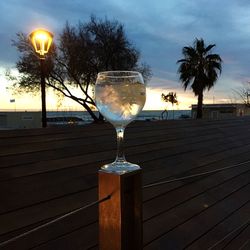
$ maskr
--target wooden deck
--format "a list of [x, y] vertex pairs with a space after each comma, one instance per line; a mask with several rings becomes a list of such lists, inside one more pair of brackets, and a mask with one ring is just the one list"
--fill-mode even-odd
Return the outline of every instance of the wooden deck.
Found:
[[[97, 170], [104, 163], [112, 161], [115, 156], [115, 131], [109, 124], [83, 127], [55, 128], [24, 130], [0, 131], [0, 242], [19, 234], [75, 209], [97, 200]], [[143, 233], [145, 250], [207, 249], [231, 232], [230, 236], [213, 249], [242, 250], [250, 250], [250, 225], [235, 230], [250, 219], [250, 162], [234, 168], [204, 176], [166, 184], [143, 190]], [[132, 124], [126, 131], [127, 160], [140, 164], [143, 169], [143, 185], [229, 166], [250, 160], [250, 118], [239, 119], [215, 121], [184, 121], [140, 122]], [[32, 249], [37, 250], [66, 250], [98, 249], [98, 209], [96, 205], [8, 245], [1, 249], [16, 250]]]

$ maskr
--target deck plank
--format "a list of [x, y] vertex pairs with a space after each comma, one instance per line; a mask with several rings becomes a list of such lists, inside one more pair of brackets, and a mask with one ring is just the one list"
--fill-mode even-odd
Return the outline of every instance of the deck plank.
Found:
[[[0, 241], [3, 241], [59, 216], [71, 210], [87, 204], [97, 199], [97, 171], [102, 164], [113, 160], [115, 156], [115, 132], [110, 124], [79, 127], [0, 131], [0, 195], [1, 199], [0, 208]], [[145, 249], [166, 249], [169, 245], [171, 250], [187, 248], [192, 249], [198, 249], [202, 246], [208, 247], [232, 229], [248, 218], [249, 202], [250, 163], [232, 169], [202, 177], [167, 184], [143, 190], [144, 210], [144, 239]], [[179, 121], [137, 122], [130, 125], [126, 132], [126, 155], [128, 160], [139, 163], [143, 169], [143, 185], [155, 182], [212, 170], [250, 160], [250, 118], [239, 118], [230, 120], [210, 121]], [[34, 249], [38, 250], [53, 249], [67, 250], [90, 249], [98, 249], [97, 216], [97, 206], [40, 230], [2, 249], [13, 250]], [[230, 249], [234, 246], [239, 248], [244, 245], [248, 246], [249, 227], [238, 235], [234, 235], [225, 249]]]

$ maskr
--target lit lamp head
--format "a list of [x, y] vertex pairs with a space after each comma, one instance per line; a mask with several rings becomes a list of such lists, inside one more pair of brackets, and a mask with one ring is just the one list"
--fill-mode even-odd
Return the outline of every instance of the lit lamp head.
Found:
[[34, 31], [29, 35], [29, 37], [36, 52], [39, 55], [40, 59], [44, 59], [45, 58], [45, 54], [48, 53], [49, 50], [53, 39], [53, 34], [43, 29], [39, 29]]

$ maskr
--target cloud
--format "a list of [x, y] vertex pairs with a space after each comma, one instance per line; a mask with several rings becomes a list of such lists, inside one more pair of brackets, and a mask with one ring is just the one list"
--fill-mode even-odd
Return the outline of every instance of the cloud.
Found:
[[0, 64], [4, 66], [10, 64], [14, 65], [18, 55], [11, 45], [11, 39], [15, 39], [15, 34], [20, 31], [28, 33], [37, 26], [44, 26], [58, 34], [67, 20], [75, 25], [79, 20], [87, 21], [92, 13], [101, 18], [117, 19], [124, 24], [126, 33], [130, 39], [141, 52], [142, 60], [152, 66], [154, 76], [149, 83], [149, 87], [166, 89], [171, 88], [181, 90], [181, 85], [178, 80], [176, 61], [182, 57], [181, 50], [183, 46], [191, 45], [195, 37], [203, 37], [207, 44], [215, 43], [214, 53], [219, 53], [224, 61], [222, 75], [216, 84], [214, 91], [218, 91], [221, 98], [229, 93], [234, 86], [238, 86], [243, 82], [248, 79], [250, 60], [249, 54], [250, 48], [250, 3], [246, 0], [237, 1], [233, 0], [189, 0], [160, 0], [156, 2], [149, 0], [140, 0], [136, 1], [128, 0], [94, 0], [90, 1], [74, 0], [63, 0], [59, 1], [43, 0], [32, 1], [28, 0], [9, 0], [0, 2], [0, 7], [2, 14], [0, 18]]

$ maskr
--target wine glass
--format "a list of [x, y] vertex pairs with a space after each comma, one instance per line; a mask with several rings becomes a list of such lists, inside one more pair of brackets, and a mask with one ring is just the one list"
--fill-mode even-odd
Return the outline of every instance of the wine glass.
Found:
[[132, 71], [107, 71], [105, 72], [100, 72], [97, 77], [95, 88], [95, 103], [100, 113], [115, 127], [117, 135], [117, 155], [115, 161], [112, 163], [107, 164], [101, 167], [101, 169], [107, 172], [112, 172], [120, 174], [140, 169], [138, 165], [126, 161], [124, 154], [123, 141], [125, 127], [132, 121], [133, 121], [142, 109], [145, 103], [146, 97], [146, 87], [144, 83], [142, 75], [138, 72]]

